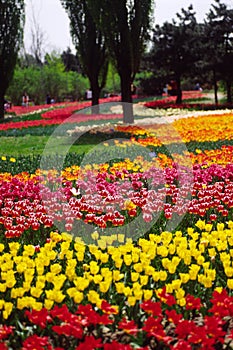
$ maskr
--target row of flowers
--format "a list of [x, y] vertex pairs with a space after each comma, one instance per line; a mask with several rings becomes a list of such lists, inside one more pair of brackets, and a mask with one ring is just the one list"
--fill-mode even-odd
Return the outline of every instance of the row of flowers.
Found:
[[71, 115], [68, 119], [68, 114], [67, 116], [65, 112], [61, 112], [61, 115], [55, 111], [53, 111], [55, 115], [53, 118], [33, 120], [23, 121], [13, 122], [13, 121], [5, 123], [0, 124], [0, 131], [5, 130], [15, 129], [19, 129], [35, 127], [42, 127], [52, 125], [59, 125], [64, 122], [65, 123], [77, 123], [85, 121], [94, 120], [99, 120], [104, 119], [102, 120], [115, 119], [122, 119], [122, 115], [116, 114], [112, 115], [108, 114], [90, 115], [82, 114], [75, 114]]
[[200, 115], [187, 118], [183, 118], [176, 120], [170, 124], [160, 124], [158, 120], [151, 124], [147, 125], [133, 125], [125, 126], [117, 125], [116, 128], [117, 131], [125, 132], [132, 135], [132, 138], [138, 140], [136, 141], [145, 146], [160, 146], [163, 144], [170, 144], [174, 142], [183, 142], [187, 143], [192, 141], [199, 142], [207, 142], [223, 140], [232, 140], [233, 130], [232, 131], [233, 114], [232, 109], [228, 111], [223, 111], [217, 114], [209, 112], [207, 115]]
[[[79, 102], [75, 101], [77, 102], [64, 102], [49, 104], [40, 105], [18, 106], [13, 106], [9, 109], [7, 111], [10, 116], [12, 114], [18, 116], [28, 115], [36, 113], [42, 113], [42, 117], [48, 118], [51, 112], [54, 117], [54, 115], [57, 111], [58, 115], [62, 110], [68, 110], [72, 109], [72, 111], [78, 110], [90, 106], [90, 102], [88, 101], [83, 102]], [[47, 115], [48, 112], [48, 117]]]
[[[91, 225], [107, 231], [112, 227], [124, 226], [138, 217], [142, 218], [141, 222], [155, 224], [161, 214], [167, 220], [173, 220], [178, 215], [180, 223], [186, 213], [195, 221], [200, 216], [212, 221], [232, 217], [233, 199], [233, 164], [227, 164], [225, 167], [215, 164], [208, 167], [199, 165], [195, 165], [192, 169], [174, 165], [163, 169], [155, 166], [156, 162], [149, 162], [139, 158], [133, 162], [129, 160], [109, 166], [99, 165], [93, 165], [93, 169], [89, 166], [83, 168], [75, 166], [65, 170], [62, 177], [55, 172], [37, 172], [34, 176], [27, 174], [21, 174], [14, 176], [7, 174], [1, 176], [0, 199], [0, 223], [2, 232], [8, 238], [19, 237], [30, 230], [43, 233], [44, 229], [55, 226], [70, 232], [77, 232], [77, 225], [83, 224], [84, 230]], [[143, 226], [139, 226], [138, 231], [143, 230]]]
[[[194, 320], [190, 320], [172, 307], [176, 306], [176, 300], [163, 289], [161, 293], [158, 293], [159, 300], [155, 302], [150, 301], [146, 301], [140, 304], [139, 309], [143, 314], [145, 318], [143, 327], [139, 329], [139, 325], [134, 320], [130, 320], [124, 317], [116, 323], [116, 319], [118, 315], [118, 307], [110, 305], [107, 301], [103, 300], [100, 309], [95, 310], [91, 305], [79, 305], [77, 311], [70, 312], [66, 305], [59, 307], [55, 306], [49, 312], [45, 307], [40, 310], [25, 311], [24, 316], [29, 324], [30, 330], [34, 326], [34, 334], [27, 337], [23, 342], [23, 349], [26, 350], [36, 349], [59, 350], [71, 349], [72, 344], [75, 350], [80, 350], [84, 349], [91, 350], [95, 349], [112, 350], [116, 349], [125, 350], [135, 349], [128, 344], [123, 344], [118, 340], [124, 336], [130, 341], [140, 337], [142, 345], [154, 343], [164, 348], [175, 349], [192, 349], [192, 346], [197, 346], [202, 344], [202, 348], [210, 349], [215, 346], [226, 346], [231, 344], [233, 336], [233, 332], [227, 332], [224, 328], [228, 328], [228, 324], [233, 312], [232, 308], [226, 308], [226, 303], [232, 306], [233, 298], [227, 295], [226, 291], [214, 291], [211, 300], [212, 305], [208, 312], [208, 316], [201, 317], [198, 325]], [[185, 310], [186, 314], [197, 314], [203, 306], [200, 299], [188, 294], [186, 297], [186, 303]], [[9, 326], [3, 326], [0, 330], [0, 339], [5, 340], [13, 334], [13, 327]], [[60, 345], [59, 338], [61, 336], [66, 347], [51, 346], [51, 339]], [[146, 345], [137, 349], [145, 350], [151, 348]], [[6, 341], [1, 348], [7, 350]], [[107, 335], [107, 341], [104, 340], [103, 331], [105, 326], [105, 340]], [[116, 339], [111, 340], [114, 334]], [[45, 335], [41, 336], [42, 331]]]
[[[42, 112], [42, 117], [45, 118], [52, 118], [58, 114], [58, 115], [62, 114], [63, 115], [62, 111], [64, 111], [64, 115], [70, 116], [74, 111], [89, 107], [92, 103], [89, 101], [76, 101], [74, 102], [64, 102], [49, 104], [40, 105], [18, 106], [13, 106], [9, 109], [7, 111], [9, 115], [12, 114], [19, 116], [31, 114], [37, 112]], [[115, 102], [120, 101], [120, 96], [114, 96], [116, 97], [111, 97], [99, 99], [99, 103]], [[135, 94], [134, 98], [138, 98]]]

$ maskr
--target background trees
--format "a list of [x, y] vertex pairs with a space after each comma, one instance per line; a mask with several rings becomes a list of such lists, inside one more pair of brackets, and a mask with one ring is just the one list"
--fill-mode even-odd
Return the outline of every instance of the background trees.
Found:
[[46, 55], [42, 66], [38, 66], [33, 60], [31, 64], [25, 66], [24, 60], [19, 61], [15, 69], [14, 76], [7, 92], [10, 97], [13, 104], [21, 105], [22, 93], [26, 91], [35, 104], [44, 104], [46, 101], [46, 95], [49, 94], [57, 103], [66, 100], [64, 99], [76, 100], [84, 98], [85, 91], [89, 86], [88, 79], [84, 77], [81, 73], [67, 69], [63, 62], [61, 55], [55, 52]]
[[23, 36], [24, 18], [24, 0], [1, 0], [0, 7], [0, 119], [4, 118], [4, 96], [12, 78], [17, 59], [17, 55], [20, 47], [22, 43]]

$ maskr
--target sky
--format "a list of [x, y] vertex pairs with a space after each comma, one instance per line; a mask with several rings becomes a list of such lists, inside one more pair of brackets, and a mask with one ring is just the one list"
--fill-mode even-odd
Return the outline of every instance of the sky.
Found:
[[[71, 37], [70, 38], [69, 20], [68, 16], [61, 4], [61, 0], [26, 0], [26, 18], [24, 39], [26, 51], [30, 52], [31, 41], [32, 13], [34, 13], [37, 22], [40, 26], [40, 28], [44, 35], [45, 39], [45, 43], [44, 44], [46, 52], [50, 52], [53, 50], [57, 51], [61, 53], [69, 47], [75, 52]], [[166, 21], [171, 21], [172, 19], [176, 19], [176, 12], [180, 13], [181, 8], [187, 9], [190, 4], [192, 4], [195, 12], [198, 23], [204, 20], [206, 13], [208, 13], [211, 6], [214, 2], [214, 0], [155, 0], [155, 11], [154, 15], [156, 24], [162, 25]], [[229, 8], [233, 8], [233, 0], [222, 0], [221, 2], [225, 3]]]

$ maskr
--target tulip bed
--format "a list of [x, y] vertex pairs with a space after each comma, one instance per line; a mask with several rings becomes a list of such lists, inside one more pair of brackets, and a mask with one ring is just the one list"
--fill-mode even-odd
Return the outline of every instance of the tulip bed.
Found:
[[[224, 111], [218, 115], [212, 114], [176, 120], [172, 125], [116, 126], [115, 131], [126, 134], [130, 141], [116, 142], [114, 147], [125, 151], [125, 159], [114, 159], [106, 163], [84, 164], [81, 159], [59, 172], [53, 169], [37, 169], [31, 172], [24, 162], [21, 171], [18, 159], [1, 156], [1, 162], [18, 168], [18, 172], [1, 172], [0, 177], [0, 349], [21, 349], [25, 350], [60, 349], [119, 349], [231, 349], [233, 334], [232, 320], [233, 314], [233, 155], [233, 115], [232, 111]], [[148, 151], [148, 157], [137, 156], [133, 159], [126, 156], [139, 146]], [[174, 131], [178, 132], [187, 149], [178, 152], [180, 141]], [[102, 146], [111, 155], [111, 145], [106, 141]], [[134, 225], [132, 230], [127, 230], [130, 224]]]
[[[232, 108], [232, 103], [226, 103], [217, 105], [213, 103], [208, 102], [208, 94], [198, 91], [183, 91], [182, 96], [182, 102], [180, 105], [175, 103], [176, 99], [176, 96], [170, 96], [166, 97], [161, 100], [153, 101], [146, 102], [145, 105], [146, 107], [156, 109], [160, 108], [165, 109], [177, 108], [197, 110], [213, 110], [227, 108]], [[204, 103], [200, 101], [200, 99], [204, 99]], [[195, 102], [193, 101], [198, 100]]]

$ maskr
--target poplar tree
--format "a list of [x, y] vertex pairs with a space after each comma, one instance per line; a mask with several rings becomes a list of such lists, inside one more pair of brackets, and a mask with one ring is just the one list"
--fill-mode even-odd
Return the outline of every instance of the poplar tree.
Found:
[[134, 123], [134, 118], [132, 110], [132, 97], [131, 84], [132, 86], [136, 74], [139, 70], [142, 55], [146, 48], [146, 44], [150, 37], [150, 33], [152, 17], [152, 10], [153, 0], [88, 0], [94, 18], [100, 18], [98, 24], [103, 32], [106, 39], [109, 51], [120, 77], [121, 85], [121, 99], [123, 103], [124, 121], [126, 123]]
[[[92, 91], [92, 106], [97, 106], [99, 102], [100, 93], [106, 82], [108, 63], [108, 57], [105, 38], [102, 31], [98, 25], [98, 18], [93, 18], [88, 0], [61, 0], [61, 3], [68, 15], [70, 22], [70, 31], [77, 53], [78, 58], [84, 73], [88, 78], [90, 83], [90, 88]], [[96, 109], [98, 113], [98, 108]]]

